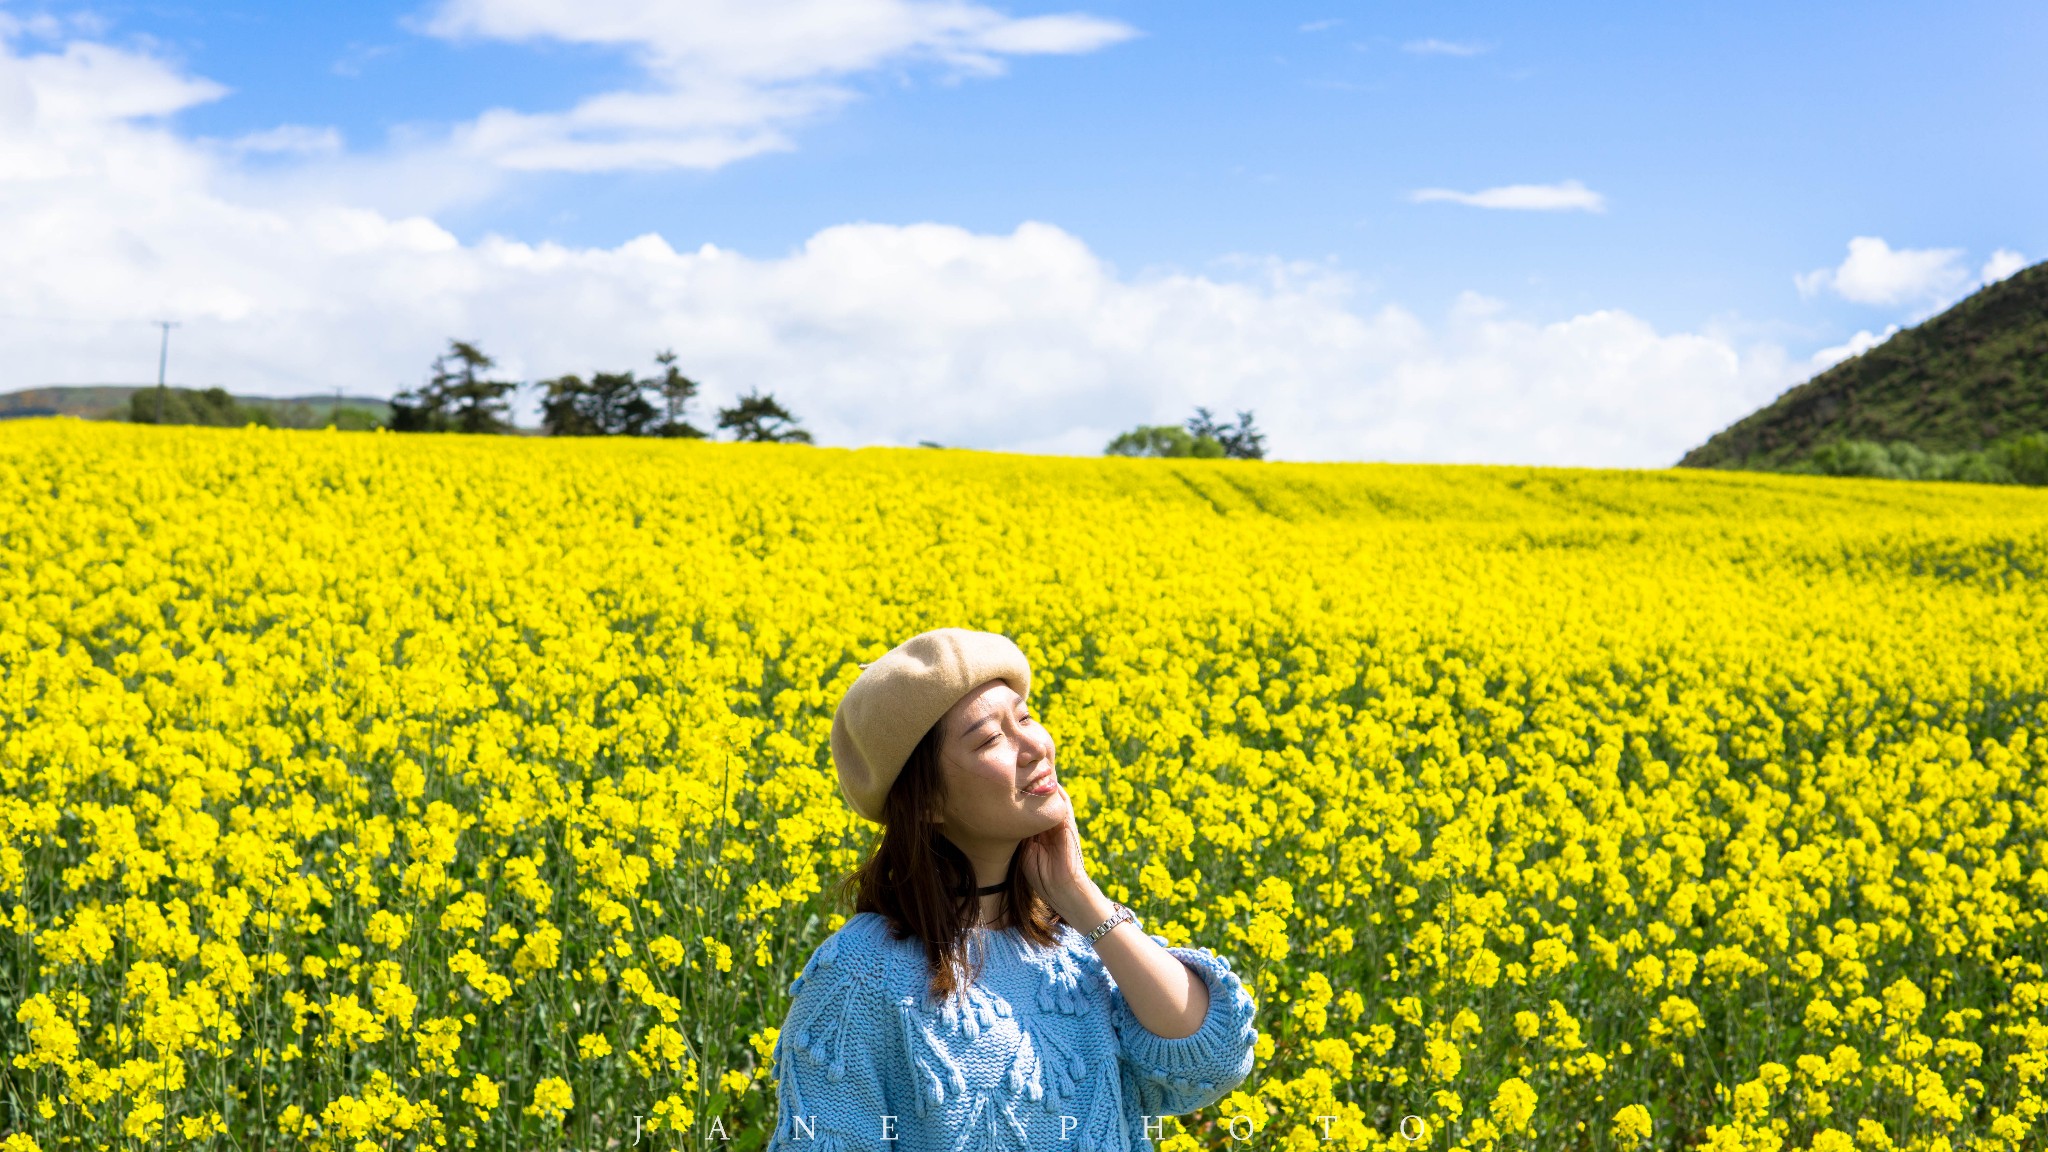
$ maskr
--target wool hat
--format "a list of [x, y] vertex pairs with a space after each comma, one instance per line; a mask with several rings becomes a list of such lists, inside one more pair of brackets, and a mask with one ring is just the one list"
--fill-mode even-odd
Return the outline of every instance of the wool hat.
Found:
[[970, 691], [991, 680], [1002, 679], [1020, 696], [1028, 696], [1031, 672], [1024, 654], [1011, 639], [995, 633], [950, 627], [930, 630], [905, 641], [865, 666], [835, 710], [830, 739], [831, 750], [842, 792], [855, 812], [872, 821], [882, 822], [885, 798], [913, 750], [936, 722]]

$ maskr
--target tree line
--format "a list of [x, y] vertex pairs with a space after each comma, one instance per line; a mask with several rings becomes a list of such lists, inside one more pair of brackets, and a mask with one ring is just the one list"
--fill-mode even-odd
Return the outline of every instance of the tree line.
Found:
[[1236, 425], [1220, 424], [1206, 407], [1197, 407], [1194, 415], [1180, 425], [1142, 425], [1118, 435], [1106, 447], [1105, 454], [1135, 456], [1207, 458], [1265, 459], [1264, 434], [1256, 429], [1252, 411], [1240, 410]]
[[[688, 409], [701, 387], [677, 368], [677, 356], [667, 349], [655, 356], [659, 374], [643, 377], [631, 372], [595, 372], [587, 379], [575, 373], [539, 381], [542, 430], [553, 436], [642, 436], [706, 439], [712, 434], [689, 420]], [[488, 377], [496, 362], [471, 341], [451, 340], [448, 350], [435, 358], [427, 382], [394, 396], [387, 428], [396, 432], [508, 433], [514, 431], [509, 414], [510, 396], [524, 383]], [[717, 409], [716, 428], [740, 441], [812, 443], [812, 436], [774, 396], [754, 390], [733, 405]]]
[[[629, 436], [706, 439], [723, 432], [736, 441], [813, 444], [812, 434], [771, 394], [754, 390], [716, 411], [713, 429], [694, 424], [689, 411], [701, 387], [679, 369], [676, 353], [667, 349], [653, 356], [658, 371], [645, 377], [630, 371], [569, 374], [531, 383], [493, 378], [497, 363], [473, 341], [450, 340], [448, 348], [434, 359], [425, 383], [394, 395], [382, 427], [394, 432], [502, 434], [516, 432], [509, 412], [512, 394], [528, 386], [538, 388], [542, 430], [550, 436]], [[1200, 407], [1182, 424], [1140, 425], [1113, 438], [1104, 454], [1151, 457], [1265, 459], [1264, 434], [1255, 427], [1252, 411], [1238, 411], [1235, 425], [1218, 421], [1207, 407]], [[140, 423], [209, 424], [227, 426], [282, 423], [267, 409], [243, 404], [218, 387], [199, 392], [172, 387], [132, 395], [130, 420]], [[343, 428], [379, 427], [373, 412], [338, 403], [327, 422]], [[288, 416], [293, 427], [305, 422], [295, 408]], [[919, 446], [944, 447], [925, 439]]]
[[1820, 445], [1807, 457], [1785, 466], [1783, 471], [1910, 480], [1940, 480], [2037, 486], [2048, 485], [2048, 432], [2010, 434], [1979, 449], [1953, 452], [1928, 451], [1909, 441], [1878, 441], [1842, 438]]
[[[655, 355], [660, 374], [642, 378], [631, 372], [596, 372], [588, 380], [574, 373], [539, 382], [542, 427], [551, 436], [627, 435], [704, 439], [710, 434], [689, 421], [686, 413], [700, 386], [680, 371], [673, 350]], [[393, 397], [390, 429], [402, 432], [506, 433], [511, 431], [508, 396], [522, 385], [485, 376], [496, 363], [472, 342], [451, 340], [448, 350], [436, 358], [426, 384]], [[1129, 456], [1264, 459], [1264, 434], [1255, 427], [1252, 411], [1239, 411], [1236, 425], [1219, 422], [1206, 407], [1180, 425], [1141, 425], [1116, 437], [1105, 447], [1105, 454]], [[813, 443], [811, 435], [773, 395], [751, 391], [732, 406], [717, 409], [717, 428], [740, 441]], [[942, 447], [931, 441], [920, 441], [921, 446]]]

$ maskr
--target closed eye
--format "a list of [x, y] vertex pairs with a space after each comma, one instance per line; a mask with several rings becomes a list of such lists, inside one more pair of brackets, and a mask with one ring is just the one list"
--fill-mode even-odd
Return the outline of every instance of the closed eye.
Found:
[[[1002, 734], [998, 729], [994, 734], [977, 746], [977, 750], [988, 747], [1001, 738]], [[1027, 712], [1020, 715], [1019, 724], [1030, 724], [1034, 718]]]

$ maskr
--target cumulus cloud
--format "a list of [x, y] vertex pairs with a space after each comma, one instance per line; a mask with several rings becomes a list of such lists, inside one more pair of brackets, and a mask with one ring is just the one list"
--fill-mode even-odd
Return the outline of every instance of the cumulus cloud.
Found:
[[2028, 260], [2020, 253], [2010, 249], [2000, 248], [1993, 253], [1982, 267], [1979, 274], [1980, 282], [1984, 284], [1995, 283], [2011, 276], [2027, 266]]
[[1137, 35], [1123, 23], [1080, 13], [1017, 17], [965, 0], [812, 0], [791, 4], [765, 4], [748, 0], [445, 0], [418, 25], [423, 32], [440, 37], [585, 44], [623, 49], [642, 72], [643, 83], [550, 112], [494, 108], [455, 133], [454, 144], [463, 154], [514, 169], [587, 171], [719, 167], [750, 156], [791, 148], [790, 128], [856, 98], [845, 80], [882, 67], [924, 60], [965, 74], [1000, 74], [1010, 56], [1089, 53]]
[[990, 235], [941, 224], [826, 227], [793, 252], [761, 257], [647, 234], [614, 247], [574, 247], [493, 237], [466, 244], [428, 217], [386, 214], [336, 196], [267, 199], [237, 173], [235, 153], [178, 137], [160, 118], [219, 92], [143, 54], [91, 45], [25, 57], [0, 46], [0, 215], [10, 242], [0, 246], [0, 389], [64, 382], [140, 382], [154, 377], [158, 318], [183, 322], [171, 342], [172, 381], [267, 395], [385, 394], [417, 382], [450, 336], [479, 341], [514, 379], [637, 368], [668, 346], [706, 390], [699, 419], [753, 387], [774, 392], [828, 445], [912, 444], [921, 439], [993, 449], [1093, 454], [1130, 425], [1181, 420], [1197, 402], [1222, 412], [1253, 408], [1276, 458], [1429, 460], [1660, 466], [1789, 384], [1800, 368], [1772, 346], [1745, 349], [1714, 333], [1661, 332], [1629, 313], [1606, 310], [1544, 323], [1472, 295], [1438, 318], [1366, 298], [1357, 283], [1325, 266], [1252, 261], [1224, 275], [1122, 275], [1075, 236], [1044, 222]]
[[1900, 326], [1894, 323], [1887, 326], [1882, 332], [1874, 333], [1868, 330], [1860, 330], [1843, 344], [1820, 349], [1812, 355], [1809, 362], [1813, 372], [1817, 373], [1879, 345], [1900, 331]]
[[1852, 302], [1880, 306], [1922, 301], [1951, 294], [1964, 286], [1970, 276], [1963, 262], [1964, 250], [1956, 248], [1893, 249], [1879, 236], [1860, 236], [1850, 239], [1847, 256], [1838, 266], [1813, 270], [1794, 279], [1802, 295], [1812, 296], [1826, 289]]
[[1411, 54], [1422, 55], [1444, 55], [1458, 57], [1469, 57], [1483, 54], [1491, 50], [1491, 45], [1469, 42], [1456, 42], [1430, 38], [1410, 41], [1403, 45], [1403, 51]]
[[1795, 276], [1795, 285], [1803, 296], [1812, 297], [1825, 291], [1855, 303], [1879, 307], [1911, 306], [1910, 322], [1923, 320], [1948, 308], [1963, 296], [2010, 276], [2025, 267], [2028, 261], [2019, 251], [1997, 248], [1973, 276], [1967, 264], [1965, 249], [1953, 248], [1893, 249], [1879, 236], [1857, 236], [1849, 241], [1847, 257], [1836, 267], [1818, 269]]
[[1555, 184], [1520, 184], [1497, 187], [1469, 193], [1439, 188], [1416, 189], [1409, 197], [1412, 202], [1447, 202], [1490, 209], [1545, 211], [1585, 211], [1597, 213], [1606, 211], [1604, 197], [1576, 180], [1568, 180]]

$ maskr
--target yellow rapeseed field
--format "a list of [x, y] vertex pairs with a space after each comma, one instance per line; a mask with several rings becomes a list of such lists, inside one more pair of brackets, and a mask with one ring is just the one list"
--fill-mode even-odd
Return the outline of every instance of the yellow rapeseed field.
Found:
[[874, 842], [839, 796], [826, 741], [832, 709], [862, 662], [926, 627], [1001, 630], [1021, 644], [1099, 882], [1164, 936], [1228, 955], [1260, 1003], [1260, 1063], [1235, 1094], [1168, 1127], [1164, 1149], [2015, 1149], [2047, 1147], [2048, 1005], [2048, 493], [2011, 488], [1713, 473], [1046, 458], [976, 452], [133, 427], [41, 419], [0, 425], [0, 1068], [0, 1149], [679, 1147], [759, 1148], [775, 1117], [768, 1061], [793, 975], [844, 915], [823, 894]]

